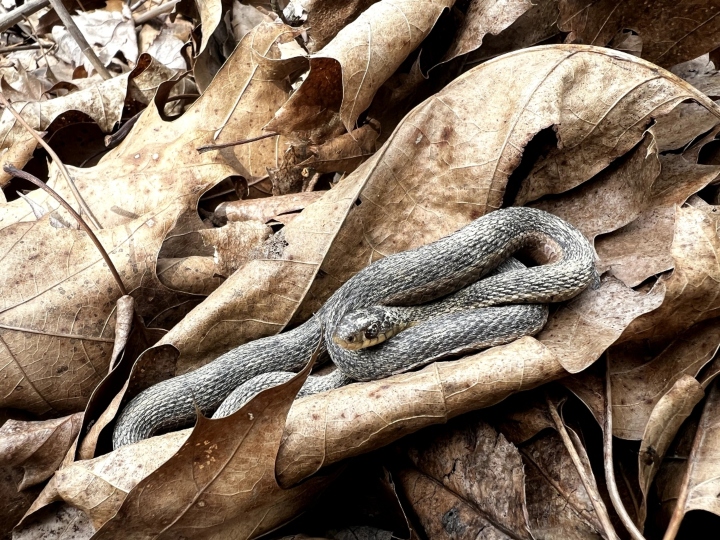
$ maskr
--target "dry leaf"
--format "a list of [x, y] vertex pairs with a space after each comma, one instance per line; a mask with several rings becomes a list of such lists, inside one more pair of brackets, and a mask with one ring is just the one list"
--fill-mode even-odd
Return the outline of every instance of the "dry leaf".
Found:
[[215, 210], [215, 215], [221, 218], [225, 218], [229, 221], [243, 221], [254, 220], [264, 224], [281, 214], [297, 212], [304, 209], [308, 205], [320, 199], [327, 192], [308, 192], [256, 199], [222, 202]]
[[401, 484], [429, 537], [451, 537], [467, 528], [481, 529], [485, 526], [497, 529], [501, 537], [509, 533], [513, 538], [533, 538], [529, 530], [525, 494], [525, 478], [521, 456], [516, 447], [483, 421], [466, 422], [423, 432], [423, 437], [417, 437], [408, 450], [408, 456], [419, 473], [428, 479], [421, 480], [405, 473], [400, 474]]
[[472, 52], [480, 47], [486, 34], [499, 34], [534, 6], [529, 0], [472, 0], [469, 5], [460, 24], [455, 39], [450, 48], [445, 54], [441, 62], [447, 62], [455, 58]]
[[554, 125], [561, 146], [521, 185], [539, 197], [559, 184], [562, 192], [586, 181], [637, 144], [644, 137], [644, 124], [691, 95], [699, 100], [709, 100], [671, 76], [657, 75], [657, 69], [636, 58], [604, 49], [570, 46], [548, 46], [517, 52], [487, 63], [462, 75], [410, 113], [398, 127], [384, 150], [382, 165], [372, 175], [360, 197], [361, 205], [352, 211], [321, 266], [326, 277], [316, 280], [305, 300], [298, 319], [304, 319], [317, 310], [337, 287], [366, 265], [384, 255], [422, 245], [450, 233], [479, 216], [501, 206], [508, 177], [521, 161], [522, 151], [535, 134]]
[[95, 532], [95, 530], [86, 513], [70, 505], [63, 504], [37, 520], [13, 531], [13, 540], [41, 540], [45, 539], [62, 540], [89, 540]]
[[[83, 11], [71, 17], [94, 50], [103, 65], [108, 66], [113, 58], [120, 52], [132, 68], [138, 60], [138, 46], [135, 31], [135, 24], [128, 6], [123, 6], [122, 11], [101, 10], [89, 11]], [[73, 67], [84, 66], [87, 73], [91, 74], [94, 70], [92, 65], [81, 50], [81, 48], [64, 26], [55, 26], [52, 30], [53, 39], [58, 45], [56, 56]]]
[[218, 420], [208, 420], [201, 417], [187, 440], [176, 454], [131, 491], [116, 516], [98, 531], [97, 540], [130, 536], [146, 538], [176, 538], [180, 535], [211, 538], [226, 537], [230, 534], [235, 538], [250, 538], [272, 530], [301, 511], [327, 483], [329, 479], [315, 478], [297, 487], [285, 490], [279, 487], [275, 478], [275, 461], [287, 413], [309, 370], [310, 364], [302, 373], [287, 383], [264, 391], [231, 416]]
[[299, 12], [299, 16], [305, 15], [305, 25], [308, 35], [308, 50], [314, 53], [323, 47], [342, 29], [353, 21], [370, 6], [380, 0], [347, 0], [339, 3], [335, 0], [290, 0], [288, 7], [295, 13]]
[[642, 360], [631, 346], [624, 355], [621, 347], [611, 352], [611, 372], [613, 409], [613, 435], [624, 439], [641, 440], [648, 427], [648, 422], [660, 399], [672, 390], [677, 381], [686, 376], [694, 377], [713, 357], [720, 346], [720, 321], [714, 319], [697, 324], [681, 334], [660, 353], [650, 361], [638, 365]]
[[689, 416], [695, 407], [705, 395], [702, 385], [694, 378], [688, 375], [684, 375], [678, 379], [670, 390], [662, 396], [653, 409], [648, 419], [638, 455], [638, 469], [639, 483], [642, 494], [639, 522], [644, 523], [647, 512], [647, 501], [652, 483], [671, 443], [677, 434], [682, 424]]
[[0, 429], [0, 466], [12, 466], [21, 467], [24, 471], [24, 476], [17, 489], [21, 490], [46, 480], [55, 472], [79, 432], [82, 421], [83, 413], [77, 413], [72, 415], [52, 420], [42, 421], [24, 421], [8, 420]]
[[379, 88], [397, 69], [405, 59], [426, 37], [443, 11], [453, 4], [453, 0], [383, 0], [372, 5], [355, 20], [346, 26], [321, 50], [310, 57], [310, 72], [302, 85], [279, 111], [265, 129], [282, 133], [310, 130], [326, 124], [338, 114], [348, 132], [354, 129], [357, 118], [368, 107]]
[[560, 18], [558, 26], [563, 32], [570, 32], [567, 40], [593, 45], [606, 46], [620, 30], [628, 28], [635, 30], [642, 40], [642, 57], [659, 65], [668, 67], [692, 59], [717, 47], [720, 43], [718, 36], [720, 6], [712, 2], [698, 2], [659, 0], [650, 4], [635, 0], [630, 1], [614, 0], [559, 0]]
[[[84, 231], [52, 228], [47, 218], [36, 222], [21, 222], [5, 228], [0, 240], [0, 252], [3, 256], [0, 266], [6, 292], [0, 316], [0, 355], [3, 367], [0, 382], [1, 405], [31, 411], [38, 414], [72, 412], [83, 409], [94, 388], [107, 371], [114, 340], [114, 318], [115, 302], [121, 295], [116, 283], [95, 246]], [[135, 295], [141, 312], [151, 318], [187, 300], [161, 286], [154, 274], [155, 259], [165, 236], [174, 223], [178, 212], [177, 207], [171, 204], [119, 227], [98, 231], [97, 236], [110, 255], [127, 289]]]
[[673, 511], [670, 527], [676, 533], [685, 514], [692, 510], [703, 510], [720, 516], [720, 500], [718, 496], [720, 480], [720, 473], [718, 457], [719, 434], [718, 429], [718, 407], [720, 403], [720, 394], [717, 378], [710, 387], [691, 450], [686, 459], [676, 460], [661, 469], [657, 482], [660, 499], [665, 511]]
[[556, 538], [579, 539], [598, 538], [602, 529], [590, 497], [587, 492], [560, 436], [555, 431], [539, 437], [522, 447], [521, 452], [525, 465], [526, 479], [527, 507], [531, 532], [537, 538]]
[[720, 298], [717, 284], [720, 279], [720, 266], [718, 262], [718, 251], [720, 247], [720, 240], [717, 233], [717, 224], [718, 218], [714, 211], [708, 212], [691, 207], [682, 207], [675, 210], [676, 221], [671, 253], [674, 263], [674, 271], [668, 276], [661, 277], [654, 286], [652, 290], [665, 291], [663, 303], [659, 308], [635, 320], [625, 331], [621, 339], [625, 341], [652, 340], [661, 340], [668, 336], [676, 335], [696, 323], [717, 316], [720, 312]]

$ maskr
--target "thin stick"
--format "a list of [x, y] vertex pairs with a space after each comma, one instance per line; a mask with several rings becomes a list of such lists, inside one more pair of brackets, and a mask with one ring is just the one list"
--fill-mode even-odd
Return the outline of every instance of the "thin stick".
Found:
[[58, 167], [68, 183], [70, 189], [83, 212], [87, 215], [94, 227], [98, 229], [102, 229], [102, 227], [91, 211], [79, 192], [67, 169], [55, 152], [22, 117], [19, 113], [18, 114], [0, 91], [0, 101], [13, 115], [16, 119], [41, 146], [46, 150]]
[[21, 6], [0, 17], [0, 32], [4, 32], [8, 29], [24, 19], [25, 17], [33, 14], [50, 4], [49, 0], [30, 0]]
[[617, 486], [614, 472], [612, 446], [612, 395], [610, 373], [610, 361], [608, 357], [606, 364], [606, 400], [605, 419], [603, 431], [604, 453], [604, 467], [606, 483], [611, 501], [620, 519], [634, 540], [645, 540], [643, 535], [634, 522], [628, 513], [621, 499]]
[[171, 11], [180, 0], [170, 0], [170, 1], [155, 7], [151, 8], [135, 17], [133, 17], [133, 21], [136, 26], [140, 25], [153, 19], [163, 14]]
[[85, 56], [104, 80], [108, 80], [112, 78], [111, 74], [107, 70], [95, 53], [65, 7], [61, 0], [49, 0], [56, 13], [72, 37], [76, 42]]
[[555, 426], [558, 431], [578, 473], [594, 508], [600, 522], [604, 530], [606, 538], [610, 540], [619, 540], [619, 539], [610, 520], [608, 512], [593, 483], [587, 474], [575, 447], [566, 429], [564, 424], [551, 400], [546, 397], [547, 406]]
[[38, 178], [7, 163], [3, 166], [3, 170], [9, 174], [21, 178], [30, 182], [44, 190], [60, 204], [67, 212], [71, 214], [78, 224], [88, 235], [97, 248], [103, 258], [115, 280], [123, 296], [128, 294], [126, 289], [118, 272], [107, 252], [97, 237], [84, 220], [64, 199], [51, 188]]
[[213, 150], [217, 150], [234, 146], [242, 145], [277, 136], [280, 134], [278, 133], [269, 133], [267, 134], [261, 135], [253, 138], [241, 140], [236, 141], [227, 143], [205, 145], [197, 148], [198, 153], [204, 153]]
[[35, 50], [37, 49], [52, 48], [53, 45], [47, 45], [37, 43], [33, 44], [29, 44], [13, 46], [4, 47], [0, 48], [0, 54], [4, 54], [11, 53], [17, 51]]

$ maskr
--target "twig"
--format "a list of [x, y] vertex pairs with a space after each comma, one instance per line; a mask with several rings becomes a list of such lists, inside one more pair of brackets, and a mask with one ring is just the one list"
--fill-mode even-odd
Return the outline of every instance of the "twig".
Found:
[[153, 19], [160, 15], [171, 11], [180, 0], [170, 0], [170, 1], [155, 7], [151, 8], [143, 13], [137, 16], [138, 17], [133, 17], [133, 21], [136, 26], [140, 25]]
[[94, 227], [98, 229], [102, 229], [102, 227], [91, 211], [79, 192], [67, 169], [55, 152], [22, 117], [19, 113], [18, 114], [0, 91], [0, 101], [11, 113], [16, 119], [41, 146], [46, 150], [60, 170], [62, 175], [64, 176], [75, 198], [83, 212], [87, 215]]
[[551, 400], [546, 397], [548, 409], [556, 428], [558, 431], [578, 473], [594, 508], [597, 516], [603, 528], [606, 537], [610, 540], [619, 540], [619, 539], [610, 520], [608, 512], [593, 483], [588, 476], [575, 447], [566, 429], [564, 424]]
[[217, 150], [234, 146], [237, 146], [254, 142], [268, 138], [274, 137], [279, 135], [279, 133], [275, 133], [273, 132], [248, 139], [240, 140], [228, 143], [214, 144], [205, 145], [197, 148], [198, 153], [204, 153], [213, 150]]
[[86, 213], [95, 227], [101, 229], [102, 227], [94, 216], [82, 197], [79, 192], [67, 169], [55, 152], [43, 139], [22, 117], [7, 100], [0, 91], [0, 101], [11, 113], [16, 119], [36, 140], [48, 153], [55, 162], [68, 183], [69, 186], [82, 210]]
[[56, 13], [72, 37], [76, 42], [85, 56], [104, 80], [108, 80], [112, 78], [111, 74], [107, 70], [85, 38], [84, 36], [73, 20], [70, 14], [65, 7], [61, 0], [49, 0]]
[[127, 295], [127, 291], [117, 270], [105, 249], [97, 237], [84, 220], [64, 199], [51, 188], [38, 178], [7, 163], [3, 166], [3, 170], [9, 174], [21, 178], [30, 182], [44, 190], [60, 204], [67, 212], [71, 214], [78, 224], [88, 235], [97, 248], [103, 258], [114, 278], [123, 296]]
[[617, 486], [614, 472], [612, 448], [612, 394], [610, 374], [610, 361], [608, 357], [606, 364], [606, 398], [605, 419], [603, 428], [604, 456], [604, 467], [606, 483], [611, 501], [620, 519], [634, 540], [645, 540], [643, 535], [629, 515], [621, 499]]
[[37, 49], [52, 48], [54, 45], [48, 45], [36, 43], [34, 44], [29, 44], [13, 46], [4, 47], [0, 48], [0, 54], [4, 54], [11, 53], [17, 51], [35, 50]]
[[35, 13], [50, 4], [49, 0], [30, 0], [21, 6], [0, 17], [0, 32], [3, 32], [21, 21], [26, 17]]

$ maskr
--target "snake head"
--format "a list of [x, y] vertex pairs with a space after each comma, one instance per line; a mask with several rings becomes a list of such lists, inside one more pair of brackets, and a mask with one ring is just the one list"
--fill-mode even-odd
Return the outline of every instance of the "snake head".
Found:
[[349, 350], [357, 350], [378, 344], [393, 336], [398, 331], [387, 308], [382, 306], [358, 309], [347, 314], [342, 318], [336, 327], [333, 336], [333, 341], [340, 346]]

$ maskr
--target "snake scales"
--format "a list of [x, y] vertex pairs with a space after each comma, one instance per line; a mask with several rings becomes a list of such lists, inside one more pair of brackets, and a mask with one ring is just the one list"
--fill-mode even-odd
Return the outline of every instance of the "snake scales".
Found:
[[[425, 246], [388, 256], [371, 264], [341, 286], [312, 318], [293, 330], [245, 344], [224, 354], [212, 362], [192, 372], [164, 381], [145, 390], [128, 403], [117, 420], [112, 441], [116, 448], [149, 437], [158, 432], [185, 426], [195, 421], [197, 408], [207, 415], [217, 410], [215, 417], [229, 414], [243, 399], [239, 394], [255, 391], [271, 382], [285, 381], [290, 375], [272, 372], [292, 372], [301, 369], [321, 342], [337, 368], [332, 375], [311, 379], [302, 390], [306, 394], [349, 382], [373, 380], [423, 365], [448, 355], [509, 342], [521, 336], [536, 333], [544, 324], [548, 309], [542, 304], [570, 299], [586, 288], [596, 277], [593, 249], [579, 231], [559, 218], [540, 210], [519, 207], [499, 210], [481, 217], [455, 233]], [[375, 347], [347, 350], [333, 339], [338, 322], [358, 309], [379, 305], [410, 306], [432, 302], [452, 293], [454, 305], [466, 303], [467, 311], [450, 309], [422, 324], [413, 326]], [[508, 262], [493, 275], [488, 275], [521, 248], [541, 249], [548, 264], [526, 268]]]

